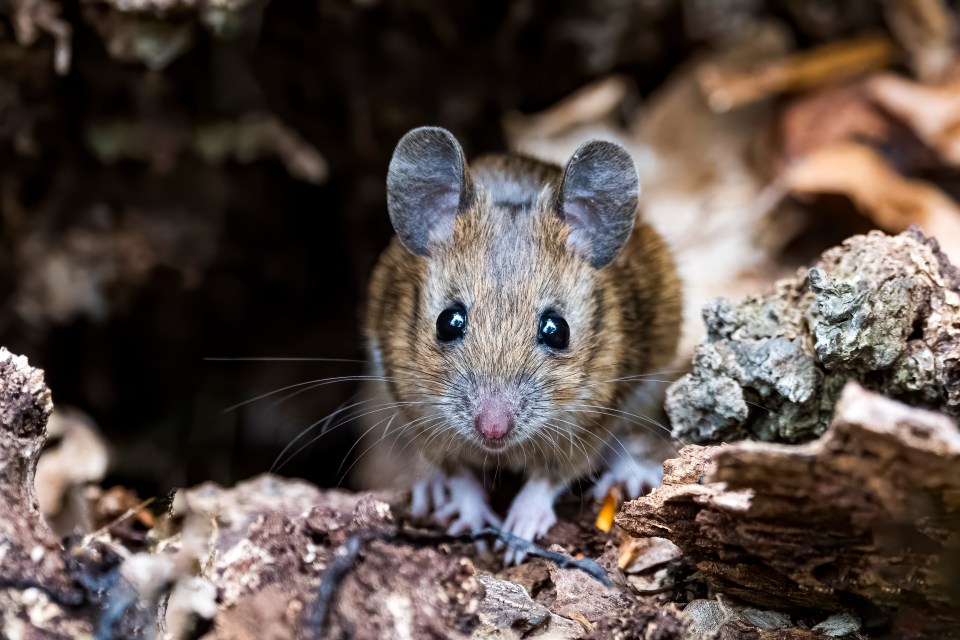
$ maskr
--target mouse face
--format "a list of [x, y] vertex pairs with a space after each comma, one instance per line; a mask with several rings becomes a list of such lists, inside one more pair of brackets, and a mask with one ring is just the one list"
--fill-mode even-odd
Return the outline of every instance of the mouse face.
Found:
[[601, 427], [619, 390], [615, 381], [638, 350], [624, 340], [625, 321], [623, 295], [637, 299], [637, 289], [619, 282], [627, 265], [618, 257], [633, 232], [639, 186], [633, 164], [627, 153], [612, 143], [589, 143], [579, 150], [564, 169], [519, 156], [491, 157], [468, 166], [453, 135], [439, 129], [418, 129], [408, 134], [397, 147], [388, 176], [388, 208], [398, 239], [384, 255], [372, 281], [366, 326], [373, 360], [395, 400], [403, 406], [408, 435], [421, 437], [424, 452], [442, 458], [454, 454], [481, 462], [488, 458], [524, 465], [531, 456], [563, 460], [553, 451], [598, 446], [585, 437]]
[[536, 209], [513, 215], [484, 197], [457, 218], [451, 242], [435, 249], [424, 269], [421, 299], [417, 303], [423, 312], [414, 334], [416, 352], [426, 355], [421, 359], [424, 375], [418, 382], [424, 393], [439, 399], [445, 418], [440, 427], [454, 429], [459, 440], [491, 453], [507, 451], [550, 429], [565, 430], [561, 408], [586, 397], [587, 371], [598, 341], [593, 325], [599, 311], [593, 294], [596, 272], [567, 245], [568, 231], [550, 210]]

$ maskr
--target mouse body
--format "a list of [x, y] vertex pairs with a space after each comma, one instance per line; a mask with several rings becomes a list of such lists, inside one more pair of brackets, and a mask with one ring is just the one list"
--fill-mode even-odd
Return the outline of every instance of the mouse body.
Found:
[[[670, 252], [658, 234], [638, 216], [639, 183], [633, 161], [623, 148], [609, 142], [587, 142], [563, 168], [518, 154], [489, 155], [468, 164], [457, 139], [444, 129], [425, 127], [411, 131], [398, 144], [388, 172], [388, 212], [397, 233], [375, 267], [370, 283], [364, 327], [373, 391], [391, 417], [383, 432], [394, 433], [403, 451], [423, 458], [412, 491], [412, 515], [431, 518], [456, 533], [493, 524], [529, 540], [544, 534], [555, 521], [553, 502], [571, 480], [607, 467], [599, 488], [619, 481], [635, 496], [644, 484], [658, 483], [662, 460], [646, 461], [644, 447], [631, 452], [624, 442], [662, 442], [629, 406], [641, 378], [671, 363], [679, 337], [682, 301], [680, 284]], [[495, 468], [521, 471], [525, 481], [503, 521], [490, 509], [482, 474]]]

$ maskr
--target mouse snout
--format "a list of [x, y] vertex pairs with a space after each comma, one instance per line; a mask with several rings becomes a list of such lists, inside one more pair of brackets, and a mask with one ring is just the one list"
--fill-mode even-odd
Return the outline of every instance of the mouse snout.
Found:
[[497, 440], [504, 436], [514, 428], [513, 412], [507, 402], [498, 398], [491, 398], [484, 401], [479, 408], [475, 420], [475, 426], [478, 432], [486, 439]]

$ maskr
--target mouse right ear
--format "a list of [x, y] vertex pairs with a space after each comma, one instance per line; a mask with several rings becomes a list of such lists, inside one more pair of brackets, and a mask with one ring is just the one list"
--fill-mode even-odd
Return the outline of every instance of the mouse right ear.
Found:
[[634, 162], [626, 150], [613, 142], [593, 141], [580, 146], [569, 161], [564, 171], [557, 204], [558, 213], [570, 230], [569, 243], [584, 253], [595, 268], [603, 268], [615, 259], [629, 238], [634, 227], [640, 187]]
[[435, 127], [421, 127], [410, 131], [398, 143], [390, 163], [387, 178], [387, 200], [389, 216], [400, 241], [411, 253], [421, 256], [426, 255], [431, 242], [444, 242], [452, 236], [454, 219], [461, 209], [466, 199], [467, 185], [464, 153], [455, 137], [446, 129]]

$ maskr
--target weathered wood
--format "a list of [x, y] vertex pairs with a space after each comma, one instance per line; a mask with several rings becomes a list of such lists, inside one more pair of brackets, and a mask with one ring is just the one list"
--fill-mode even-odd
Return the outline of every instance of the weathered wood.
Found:
[[665, 484], [647, 496], [626, 504], [616, 523], [635, 535], [664, 537], [676, 543], [707, 579], [712, 589], [758, 606], [783, 610], [802, 608], [857, 612], [865, 621], [875, 625], [889, 622], [904, 637], [955, 637], [944, 634], [960, 634], [960, 444], [958, 425], [946, 415], [911, 407], [867, 391], [854, 383], [846, 385], [829, 430], [818, 440], [805, 445], [746, 442], [710, 447], [684, 447], [679, 459], [667, 462]]

